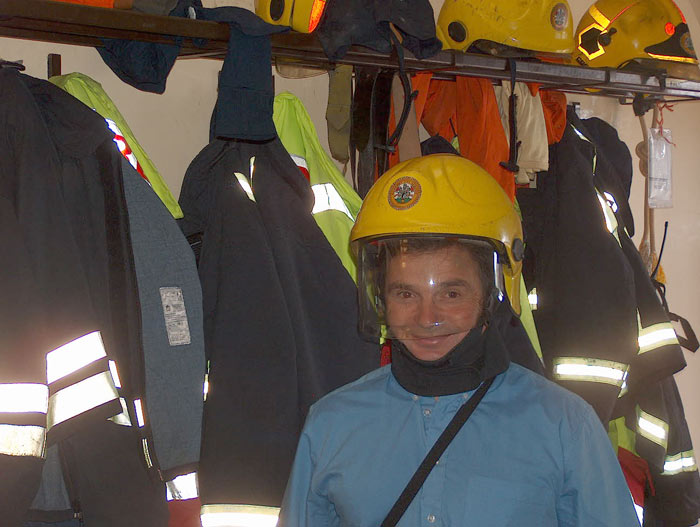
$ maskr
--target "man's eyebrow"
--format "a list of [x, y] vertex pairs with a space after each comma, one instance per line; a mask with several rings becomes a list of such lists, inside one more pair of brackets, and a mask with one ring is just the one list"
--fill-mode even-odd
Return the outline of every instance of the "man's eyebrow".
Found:
[[453, 280], [449, 280], [438, 284], [439, 287], [455, 287], [460, 286], [467, 287], [471, 287], [471, 283], [465, 280], [461, 279], [455, 279]]
[[393, 282], [389, 284], [388, 284], [387, 288], [388, 290], [401, 289], [406, 289], [410, 290], [414, 287], [410, 284], [402, 282]]

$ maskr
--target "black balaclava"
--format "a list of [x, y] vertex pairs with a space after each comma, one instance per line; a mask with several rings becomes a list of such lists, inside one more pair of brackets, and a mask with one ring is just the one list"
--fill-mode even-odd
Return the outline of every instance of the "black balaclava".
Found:
[[403, 343], [398, 340], [392, 340], [392, 360], [391, 367], [393, 375], [402, 387], [411, 393], [422, 396], [443, 396], [466, 392], [477, 388], [481, 382], [506, 370], [511, 362], [493, 318], [503, 316], [510, 309], [502, 303], [488, 319], [484, 326], [480, 325], [474, 328], [449, 352], [443, 357], [434, 361], [426, 361], [418, 359], [411, 354]]

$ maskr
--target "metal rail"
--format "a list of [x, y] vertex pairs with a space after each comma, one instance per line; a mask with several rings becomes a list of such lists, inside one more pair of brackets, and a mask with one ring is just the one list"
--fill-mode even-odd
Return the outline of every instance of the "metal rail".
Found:
[[[182, 39], [180, 58], [206, 58], [222, 60], [226, 53], [228, 37], [228, 25], [220, 23], [152, 15], [114, 9], [105, 9], [44, 0], [1, 0], [0, 5], [0, 36], [86, 46], [101, 46], [103, 38], [117, 38], [159, 43], [173, 43], [176, 36]], [[628, 99], [641, 92], [659, 99], [689, 100], [700, 99], [700, 83], [671, 78], [648, 76], [623, 71], [587, 68], [521, 59], [516, 61], [518, 81], [540, 83], [543, 88], [575, 93], [584, 93]], [[507, 60], [492, 56], [442, 51], [432, 58], [419, 60], [406, 51], [406, 67], [409, 72], [433, 71], [438, 78], [451, 79], [457, 76], [475, 76], [501, 80], [510, 78]], [[331, 66], [316, 36], [294, 33], [272, 35], [272, 53], [277, 61], [291, 61], [298, 65], [326, 69]], [[398, 68], [397, 61], [394, 57], [354, 45], [340, 62], [346, 64]]]

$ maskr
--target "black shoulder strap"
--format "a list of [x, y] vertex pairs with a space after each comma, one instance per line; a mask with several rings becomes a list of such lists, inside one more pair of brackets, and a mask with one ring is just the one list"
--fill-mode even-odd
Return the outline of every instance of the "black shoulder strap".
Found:
[[492, 377], [482, 383], [473, 395], [462, 406], [457, 412], [424, 459], [419, 467], [382, 523], [380, 527], [395, 527], [415, 497], [440, 457], [471, 415], [485, 395], [496, 377]]

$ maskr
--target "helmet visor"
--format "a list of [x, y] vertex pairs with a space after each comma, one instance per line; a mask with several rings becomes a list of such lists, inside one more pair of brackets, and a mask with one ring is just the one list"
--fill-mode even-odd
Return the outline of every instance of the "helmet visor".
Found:
[[358, 252], [359, 275], [358, 280], [360, 312], [360, 331], [367, 336], [393, 338], [401, 340], [424, 339], [464, 334], [484, 323], [495, 301], [503, 300], [504, 295], [502, 257], [492, 244], [484, 240], [449, 236], [415, 236], [390, 237], [361, 242]]

